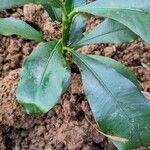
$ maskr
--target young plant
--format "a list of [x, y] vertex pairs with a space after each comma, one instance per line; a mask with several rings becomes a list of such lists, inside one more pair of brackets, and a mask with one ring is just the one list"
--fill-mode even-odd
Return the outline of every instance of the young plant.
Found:
[[[150, 4], [149, 0], [98, 0], [89, 4], [86, 4], [85, 0], [66, 0], [64, 1], [58, 0], [0, 0], [0, 10], [23, 5], [29, 3], [41, 4], [47, 11], [52, 19], [62, 22], [62, 38], [54, 41], [45, 41], [42, 34], [24, 22], [13, 18], [0, 18], [0, 33], [6, 36], [15, 34], [27, 39], [41, 42], [38, 47], [34, 49], [30, 56], [26, 58], [23, 64], [21, 79], [17, 89], [17, 99], [25, 108], [28, 114], [39, 114], [46, 113], [58, 103], [61, 95], [67, 90], [70, 83], [71, 70], [70, 69], [70, 62], [74, 61], [80, 69], [81, 73], [84, 90], [98, 127], [104, 135], [110, 138], [117, 147], [121, 150], [128, 150], [142, 146], [150, 146], [150, 102], [141, 94], [139, 83], [134, 74], [130, 70], [120, 63], [107, 57], [90, 55], [84, 55], [77, 52], [77, 49], [87, 44], [108, 43], [129, 43], [140, 37], [146, 42], [150, 43]], [[103, 22], [96, 27], [89, 33], [84, 33], [87, 18], [87, 14], [92, 14], [96, 16], [101, 16], [106, 18]]]

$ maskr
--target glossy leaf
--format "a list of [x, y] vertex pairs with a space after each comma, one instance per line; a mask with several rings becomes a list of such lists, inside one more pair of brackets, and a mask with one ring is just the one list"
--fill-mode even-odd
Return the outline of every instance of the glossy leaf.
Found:
[[62, 20], [61, 17], [62, 19], [61, 12], [60, 8], [58, 8], [54, 7], [49, 4], [45, 4], [44, 6], [43, 4], [44, 9], [46, 10], [53, 21], [58, 20], [56, 21], [61, 21]]
[[78, 43], [76, 43], [77, 46], [81, 46], [89, 44], [107, 43], [121, 43], [123, 42], [128, 43], [133, 41], [138, 38], [136, 34], [133, 33], [130, 29], [116, 21], [111, 19], [106, 19], [106, 20], [94, 28], [90, 33], [86, 34], [86, 36], [81, 39]]
[[93, 55], [88, 55], [89, 57], [94, 59], [98, 61], [100, 63], [101, 63], [106, 66], [114, 69], [119, 73], [128, 79], [136, 85], [134, 86], [137, 86], [140, 90], [140, 87], [139, 82], [137, 78], [134, 74], [129, 68], [117, 61], [108, 57]]
[[7, 36], [13, 35], [17, 35], [21, 36], [26, 39], [38, 41], [41, 42], [39, 41], [43, 41], [43, 37], [42, 33], [39, 32], [23, 21], [19, 20], [20, 19], [10, 18], [0, 18], [0, 34]]
[[[47, 4], [51, 4], [52, 5], [59, 8], [62, 7], [62, 1], [60, 0], [48, 0], [47, 3]], [[45, 0], [38, 0], [38, 3], [42, 4], [45, 3]]]
[[149, 27], [150, 23], [150, 4], [149, 0], [125, 0], [127, 1], [121, 0], [115, 0], [109, 1], [111, 0], [98, 0], [96, 1], [91, 3], [87, 5], [80, 7], [75, 10], [77, 12], [86, 12], [97, 16], [101, 16], [110, 18], [115, 20], [123, 24], [133, 31], [135, 33], [140, 36], [144, 40], [149, 43], [150, 41], [150, 35], [149, 37], [150, 29]]
[[66, 0], [65, 2], [65, 6], [67, 10], [68, 14], [69, 13], [75, 8], [86, 4], [86, 0]]
[[65, 60], [62, 55], [61, 51], [62, 45], [61, 41], [55, 41], [53, 42], [48, 42], [44, 44], [39, 45], [25, 61], [23, 65], [22, 75], [21, 76], [21, 80], [17, 89], [17, 93], [16, 93], [18, 101], [24, 106], [28, 114], [36, 114], [45, 113], [47, 112], [56, 105], [59, 101], [61, 94], [68, 88], [70, 79], [70, 68]]
[[[70, 29], [69, 35], [69, 39], [68, 44], [71, 45], [76, 42], [80, 40], [83, 36], [83, 32], [85, 31], [85, 27], [87, 19], [87, 16], [81, 14], [77, 14], [79, 15], [76, 15], [73, 19]], [[86, 4], [86, 0], [66, 0], [65, 2], [65, 6], [67, 10], [68, 14], [69, 13], [75, 8], [79, 6], [85, 5]]]
[[14, 7], [23, 6], [25, 4], [31, 3], [38, 4], [50, 4], [56, 7], [61, 7], [62, 4], [61, 3], [59, 0], [47, 0], [49, 1], [43, 0], [0, 0], [0, 10], [5, 9], [6, 9]]
[[79, 41], [83, 36], [83, 34], [85, 30], [87, 18], [87, 16], [83, 15], [76, 15], [78, 16], [74, 17], [74, 19], [70, 29], [70, 34], [69, 32], [70, 36], [69, 41], [69, 45], [75, 45], [75, 43]]
[[128, 142], [112, 142], [117, 146], [119, 150], [131, 150], [138, 147], [143, 146], [150, 146], [150, 103], [136, 87], [132, 82], [123, 76], [118, 72], [115, 69], [111, 68], [97, 60], [88, 56], [79, 54], [75, 51], [72, 51], [73, 58], [81, 69], [82, 80], [84, 87], [85, 92], [87, 97], [92, 111], [98, 126], [101, 130], [103, 132], [108, 135], [117, 137], [121, 139], [127, 139]]

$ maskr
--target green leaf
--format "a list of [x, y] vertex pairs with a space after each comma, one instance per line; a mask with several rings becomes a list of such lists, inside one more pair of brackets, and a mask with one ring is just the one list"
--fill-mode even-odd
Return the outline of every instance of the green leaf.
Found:
[[54, 7], [49, 4], [45, 4], [44, 6], [43, 4], [44, 9], [46, 10], [53, 21], [55, 21], [56, 20], [61, 22], [62, 19], [60, 18], [62, 18], [61, 13], [61, 12], [60, 8], [58, 8]]
[[70, 45], [74, 46], [76, 42], [77, 42], [83, 37], [83, 33], [85, 30], [86, 23], [87, 19], [87, 16], [83, 15], [78, 15], [74, 17], [73, 22], [71, 26], [69, 36], [70, 34], [69, 41], [69, 45]]
[[44, 4], [45, 3], [53, 5], [55, 7], [61, 8], [62, 6], [62, 1], [60, 0], [47, 0], [49, 1], [41, 0], [37, 0], [39, 4]]
[[38, 41], [40, 42], [43, 41], [43, 35], [39, 32], [23, 21], [19, 20], [20, 19], [10, 18], [0, 18], [0, 34], [7, 36], [13, 35], [17, 35], [21, 36], [26, 39]]
[[101, 63], [106, 66], [114, 69], [119, 73], [128, 79], [136, 85], [134, 86], [137, 86], [140, 90], [140, 87], [139, 82], [137, 78], [131, 70], [124, 65], [117, 61], [108, 57], [93, 55], [88, 55], [89, 57], [94, 59], [98, 61], [100, 63]]
[[85, 92], [95, 119], [99, 128], [100, 128], [102, 132], [106, 134], [113, 139], [113, 135], [115, 140], [117, 137], [121, 139], [127, 139], [128, 142], [120, 142], [112, 141], [117, 146], [119, 150], [131, 150], [138, 147], [143, 146], [150, 146], [150, 103], [136, 87], [132, 82], [123, 76], [118, 72], [114, 69], [107, 66], [96, 59], [90, 57], [85, 55], [82, 55], [75, 51], [71, 51], [74, 59], [80, 68], [81, 68], [82, 80], [84, 87]]
[[33, 3], [36, 1], [34, 0], [0, 0], [0, 11], [2, 9], [6, 9], [19, 6], [23, 6], [24, 4]]
[[[85, 31], [85, 27], [87, 19], [87, 16], [81, 14], [77, 14], [79, 15], [74, 16], [70, 29], [69, 35], [69, 39], [68, 44], [71, 45], [76, 42], [80, 40], [83, 36], [83, 32]], [[86, 4], [86, 0], [66, 0], [65, 2], [65, 6], [67, 10], [68, 14], [75, 8], [79, 6], [85, 5]]]
[[67, 10], [68, 14], [69, 13], [75, 8], [86, 4], [86, 0], [66, 0], [65, 2], [65, 6]]
[[136, 34], [135, 34], [129, 29], [125, 26], [114, 20], [110, 19], [106, 19], [106, 20], [97, 26], [89, 33], [78, 42], [76, 44], [77, 46], [81, 46], [89, 44], [107, 43], [120, 43], [124, 42], [128, 43], [133, 41], [138, 38]]
[[[81, 14], [77, 14], [79, 15], [76, 15], [73, 19], [70, 29], [69, 35], [69, 39], [68, 44], [71, 45], [76, 42], [80, 40], [83, 36], [83, 32], [85, 31], [85, 27], [87, 19], [87, 16]], [[65, 6], [67, 10], [68, 14], [75, 8], [79, 6], [85, 5], [86, 4], [86, 0], [66, 0], [65, 2]]]
[[5, 9], [6, 9], [14, 7], [23, 6], [25, 4], [31, 3], [38, 4], [50, 4], [56, 7], [61, 7], [62, 3], [58, 0], [47, 0], [49, 1], [43, 0], [0, 0], [0, 10]]
[[24, 106], [28, 114], [35, 114], [46, 113], [58, 103], [61, 95], [62, 95], [62, 93], [66, 91], [69, 85], [70, 79], [70, 68], [68, 64], [65, 60], [62, 55], [62, 45], [61, 41], [54, 41], [52, 42], [48, 42], [44, 44], [38, 46], [32, 53], [25, 61], [23, 65], [22, 75], [21, 76], [21, 80], [17, 89], [17, 93], [16, 93], [18, 101]]
[[150, 41], [150, 35], [149, 37], [150, 29], [149, 27], [150, 23], [150, 4], [149, 0], [125, 0], [127, 1], [121, 0], [111, 0], [113, 1], [107, 0], [98, 0], [96, 1], [91, 3], [87, 5], [80, 7], [75, 10], [77, 12], [86, 12], [97, 16], [101, 16], [110, 18], [115, 20], [123, 24], [133, 31], [135, 33], [145, 40], [145, 41], [149, 43]]

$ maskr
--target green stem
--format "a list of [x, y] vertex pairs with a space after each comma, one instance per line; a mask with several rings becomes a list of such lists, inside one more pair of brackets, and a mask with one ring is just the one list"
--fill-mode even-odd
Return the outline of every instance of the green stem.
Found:
[[69, 23], [70, 25], [68, 18], [67, 12], [65, 7], [63, 5], [62, 10], [62, 35], [63, 43], [63, 47], [67, 47], [67, 43], [69, 38]]
[[67, 11], [64, 5], [62, 7], [62, 36], [63, 50], [64, 52], [66, 49], [66, 47], [68, 47], [69, 34], [71, 25], [73, 18], [76, 14], [76, 12], [72, 11], [74, 12], [71, 12], [68, 16]]
[[70, 20], [74, 19], [73, 18], [78, 12], [75, 11], [77, 10], [73, 10], [68, 16], [68, 19]]

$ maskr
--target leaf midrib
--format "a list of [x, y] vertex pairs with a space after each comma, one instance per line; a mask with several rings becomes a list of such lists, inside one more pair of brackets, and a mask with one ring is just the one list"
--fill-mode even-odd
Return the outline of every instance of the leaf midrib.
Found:
[[46, 65], [44, 72], [43, 72], [41, 81], [39, 85], [40, 87], [44, 79], [44, 77], [48, 67], [51, 60], [51, 59], [55, 53], [56, 51], [57, 46], [61, 43], [60, 42], [59, 40], [57, 43], [50, 54], [50, 56]]
[[[78, 43], [76, 44], [86, 44], [87, 41], [92, 40], [96, 38], [110, 34], [121, 31], [125, 30], [129, 30], [125, 28], [121, 28], [123, 29], [120, 29], [112, 31], [99, 35], [95, 36], [91, 38], [85, 39], [87, 40], [82, 40]], [[91, 36], [89, 35], [88, 35], [86, 36]], [[85, 36], [84, 38], [86, 38]], [[89, 32], [89, 34], [90, 34], [90, 33]]]

